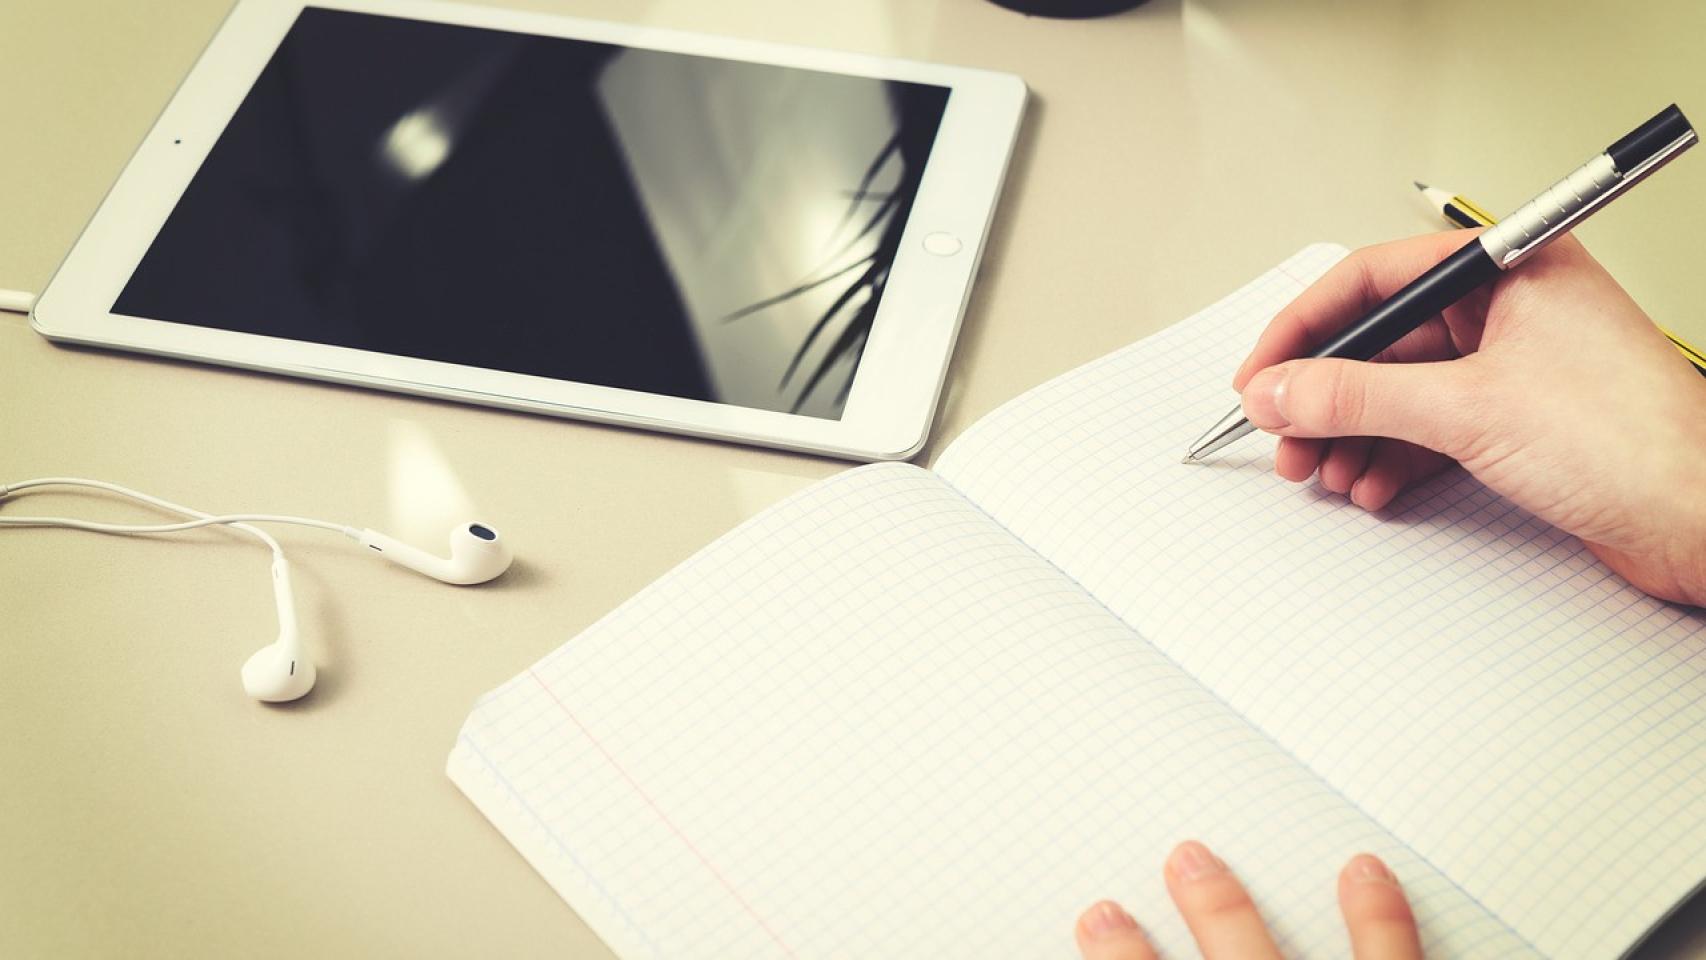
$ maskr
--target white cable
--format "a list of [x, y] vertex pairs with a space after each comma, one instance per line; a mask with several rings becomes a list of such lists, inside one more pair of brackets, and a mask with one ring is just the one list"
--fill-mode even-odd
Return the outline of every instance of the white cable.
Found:
[[4, 289], [0, 289], [0, 310], [28, 314], [32, 308], [35, 300], [35, 295], [28, 292]]
[[299, 524], [334, 531], [359, 540], [360, 532], [351, 527], [308, 518], [277, 515], [252, 514], [212, 515], [113, 483], [74, 477], [48, 477], [0, 485], [0, 500], [18, 491], [47, 486], [73, 486], [93, 488], [113, 493], [196, 519], [187, 523], [146, 525], [110, 524], [53, 517], [0, 517], [0, 525], [58, 527], [124, 535], [172, 532], [213, 525], [227, 525], [255, 536], [268, 546], [276, 556], [282, 556], [282, 548], [273, 537], [243, 521]]
[[115, 534], [153, 534], [177, 532], [215, 525], [237, 525], [246, 521], [303, 525], [332, 530], [357, 538], [359, 534], [351, 529], [327, 522], [286, 516], [259, 514], [237, 514], [233, 515], [210, 515], [201, 519], [169, 524], [116, 524], [57, 517], [14, 517], [0, 516], [0, 525], [60, 527]]
[[[116, 484], [80, 478], [42, 478], [0, 486], [0, 499], [17, 490], [43, 486], [82, 486], [109, 491], [188, 516], [206, 518], [210, 515], [145, 494]], [[263, 531], [247, 524], [238, 523], [231, 525], [233, 529], [240, 530], [259, 539], [269, 548], [277, 562], [284, 560], [282, 548], [275, 539]]]

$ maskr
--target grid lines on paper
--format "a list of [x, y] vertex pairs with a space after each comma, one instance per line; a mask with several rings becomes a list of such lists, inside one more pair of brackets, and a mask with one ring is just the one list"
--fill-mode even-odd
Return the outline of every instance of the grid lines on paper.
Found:
[[1045, 385], [985, 418], [943, 453], [937, 472], [1075, 579], [1245, 716], [1549, 954], [1617, 954], [1706, 875], [1706, 750], [1695, 732], [1706, 728], [1706, 631], [1700, 614], [1647, 599], [1598, 563], [1584, 547], [1458, 472], [1431, 480], [1376, 517], [1346, 504], [1344, 498], [1273, 477], [1270, 439], [1250, 438], [1198, 467], [1177, 463], [1188, 442], [1236, 399], [1225, 383], [1266, 321], [1338, 256], [1331, 249], [1312, 248], [1240, 292], [1178, 326]]
[[1039, 557], [932, 475], [907, 465], [858, 468], [815, 486], [734, 531], [482, 702], [464, 733], [511, 783], [532, 827], [505, 832], [624, 956], [1072, 956], [1071, 923], [1080, 909], [1104, 895], [1132, 904], [1163, 946], [1183, 953], [1190, 943], [1161, 886], [1159, 864], [1173, 843], [1193, 835], [1208, 841], [1246, 877], [1291, 953], [1342, 952], [1344, 933], [1331, 897], [1333, 877], [1350, 850], [1374, 849], [1404, 872], [1413, 896], [1439, 907], [1441, 946], [1469, 955], [1521, 948], [1488, 916]]

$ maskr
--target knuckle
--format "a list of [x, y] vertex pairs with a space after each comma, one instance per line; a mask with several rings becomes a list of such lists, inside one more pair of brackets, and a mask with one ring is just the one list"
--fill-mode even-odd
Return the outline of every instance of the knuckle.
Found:
[[1361, 899], [1351, 916], [1351, 921], [1363, 925], [1373, 925], [1403, 927], [1414, 926], [1415, 922], [1412, 911], [1402, 894], [1394, 891], [1387, 895], [1369, 896]]
[[1239, 882], [1228, 874], [1199, 881], [1193, 884], [1189, 893], [1190, 907], [1193, 914], [1205, 919], [1231, 916], [1254, 912], [1254, 905], [1248, 894]]
[[1349, 364], [1342, 361], [1309, 365], [1292, 398], [1294, 421], [1310, 429], [1327, 435], [1340, 436], [1355, 432], [1355, 425], [1361, 422], [1366, 403], [1366, 395], [1360, 378], [1352, 376]]
[[1394, 883], [1348, 883], [1341, 887], [1341, 903], [1347, 923], [1362, 926], [1413, 926], [1415, 922], [1413, 912], [1401, 887]]
[[1357, 426], [1363, 422], [1368, 406], [1367, 378], [1352, 375], [1353, 368], [1349, 363], [1333, 364], [1333, 427], [1336, 431], [1357, 432]]
[[1455, 459], [1464, 460], [1479, 457], [1491, 446], [1496, 435], [1498, 422], [1497, 411], [1505, 408], [1492, 396], [1496, 384], [1484, 375], [1472, 357], [1458, 362], [1454, 373], [1457, 378], [1453, 389], [1439, 399], [1445, 435], [1440, 446], [1451, 446], [1440, 451]]

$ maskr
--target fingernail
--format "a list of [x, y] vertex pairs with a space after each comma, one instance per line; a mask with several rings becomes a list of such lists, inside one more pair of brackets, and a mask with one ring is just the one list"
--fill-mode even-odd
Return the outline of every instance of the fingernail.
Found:
[[1396, 885], [1397, 879], [1381, 860], [1369, 854], [1359, 854], [1347, 865], [1347, 872], [1351, 880], [1361, 883], [1382, 883]]
[[1100, 939], [1112, 933], [1136, 930], [1138, 926], [1133, 917], [1119, 905], [1111, 901], [1100, 901], [1085, 912], [1082, 922], [1085, 933], [1092, 939]]
[[1255, 375], [1243, 391], [1241, 401], [1244, 414], [1252, 424], [1262, 429], [1277, 429], [1289, 426], [1289, 421], [1283, 411], [1288, 370], [1282, 365], [1267, 368]]
[[1196, 841], [1187, 841], [1175, 849], [1170, 861], [1175, 873], [1182, 879], [1193, 880], [1225, 871], [1227, 866], [1202, 844]]

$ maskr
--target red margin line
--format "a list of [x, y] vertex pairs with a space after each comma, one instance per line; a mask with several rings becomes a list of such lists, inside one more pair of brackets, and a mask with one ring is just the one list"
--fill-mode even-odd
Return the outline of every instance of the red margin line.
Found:
[[530, 667], [528, 673], [604, 758], [651, 809], [661, 822], [670, 829], [758, 925], [782, 950], [790, 958], [798, 956], [760, 916], [748, 901], [743, 898], [728, 880], [665, 813], [640, 785], [538, 675]]

